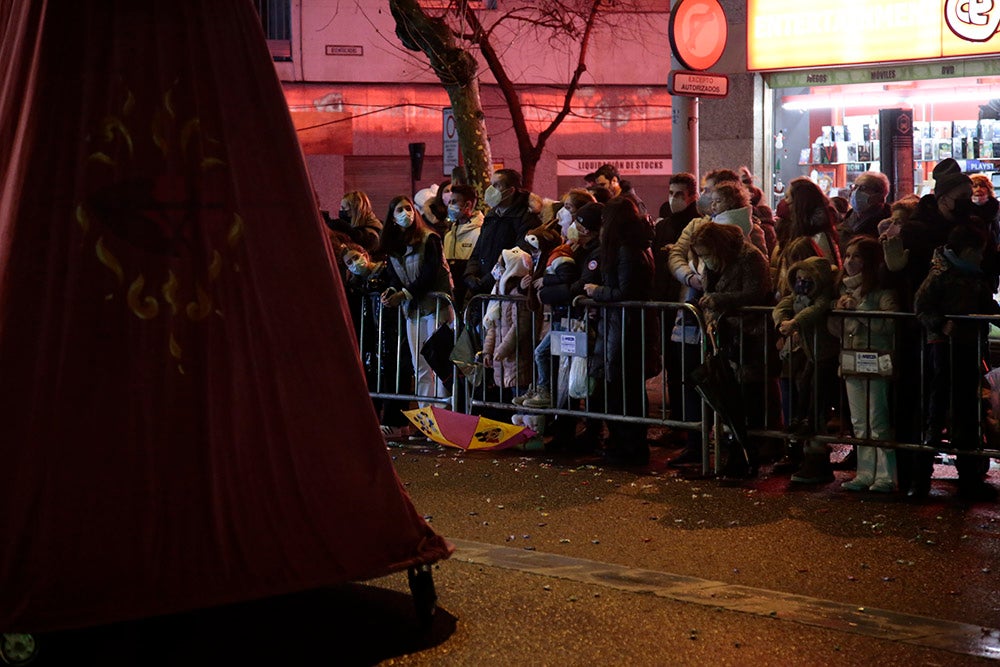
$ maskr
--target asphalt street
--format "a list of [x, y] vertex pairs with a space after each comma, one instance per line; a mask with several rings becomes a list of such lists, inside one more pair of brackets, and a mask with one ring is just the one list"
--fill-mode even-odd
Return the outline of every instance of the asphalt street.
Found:
[[633, 470], [602, 468], [595, 458], [553, 458], [542, 452], [471, 453], [418, 444], [387, 450], [418, 510], [457, 547], [453, 557], [433, 567], [440, 607], [429, 631], [419, 629], [404, 572], [372, 581], [209, 610], [42, 637], [37, 665], [355, 665], [593, 665], [962, 665], [991, 663], [1000, 656], [1000, 511], [996, 504], [965, 504], [954, 499], [954, 467], [938, 465], [930, 499], [917, 505], [892, 495], [847, 492], [838, 485], [850, 475], [839, 471], [837, 483], [799, 488], [765, 470], [758, 479], [734, 487], [677, 473], [664, 463], [676, 450], [654, 448], [650, 468]]

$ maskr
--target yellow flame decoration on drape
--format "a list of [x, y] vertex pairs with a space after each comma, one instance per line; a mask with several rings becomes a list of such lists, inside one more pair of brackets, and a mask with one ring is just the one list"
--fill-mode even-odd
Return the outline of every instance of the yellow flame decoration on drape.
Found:
[[[234, 250], [244, 238], [244, 219], [234, 211], [220, 249], [208, 247], [207, 267], [203, 264], [205, 256], [197, 253], [168, 260], [166, 277], [157, 291], [154, 280], [159, 281], [159, 270], [151, 266], [134, 277], [128, 276], [122, 260], [131, 256], [116, 238], [102, 236], [102, 222], [83, 199], [75, 208], [75, 220], [85, 237], [96, 234], [95, 250], [98, 261], [110, 271], [118, 285], [125, 288], [125, 301], [130, 311], [141, 320], [154, 320], [162, 313], [168, 318], [169, 336], [167, 348], [171, 358], [177, 362], [177, 371], [182, 374], [185, 336], [184, 321], [200, 322], [215, 314], [222, 318], [223, 312], [215, 308], [212, 287], [227, 268], [239, 273], [240, 268], [232, 255], [223, 253]], [[205, 135], [202, 122], [198, 116], [184, 118], [177, 105], [179, 78], [161, 96], [149, 122], [149, 135], [142, 130], [142, 122], [132, 118], [138, 102], [130, 90], [126, 90], [117, 115], [113, 112], [95, 122], [88, 143], [87, 164], [99, 183], [114, 182], [132, 169], [139, 142], [152, 143], [163, 157], [165, 168], [174, 169], [193, 166], [201, 172], [228, 167], [222, 143]], [[114, 298], [115, 292], [105, 295], [106, 301]], [[184, 263], [178, 272], [175, 261]]]
[[120, 285], [124, 283], [124, 272], [120, 263], [117, 259], [106, 247], [104, 243], [104, 237], [102, 236], [96, 241], [96, 253], [99, 261], [114, 273]]
[[130, 160], [134, 158], [134, 148], [131, 136], [123, 121], [119, 118], [114, 116], [108, 116], [103, 120], [101, 131], [105, 142], [109, 143], [114, 141], [116, 135], [121, 138], [125, 146]]
[[234, 213], [234, 220], [227, 236], [227, 242], [230, 247], [234, 247], [242, 238], [244, 231], [244, 222], [242, 217], [238, 213]]
[[211, 313], [212, 307], [212, 299], [205, 289], [199, 283], [196, 287], [197, 301], [188, 303], [186, 309], [186, 313], [189, 318], [194, 321], [199, 321], [204, 319]]
[[147, 320], [155, 318], [159, 311], [159, 302], [153, 297], [149, 296], [141, 297], [145, 282], [145, 278], [141, 273], [132, 283], [129, 288], [127, 294], [127, 304], [134, 314], [141, 319]]
[[179, 361], [182, 357], [182, 349], [180, 345], [177, 341], [172, 331], [169, 338], [169, 349], [171, 356], [175, 359]]
[[176, 315], [178, 311], [177, 296], [177, 291], [179, 287], [179, 282], [173, 271], [169, 271], [168, 275], [168, 279], [164, 284], [162, 288], [162, 293], [164, 300], [170, 307], [170, 311], [172, 315]]
[[85, 233], [89, 231], [91, 225], [89, 216], [84, 205], [81, 204], [76, 207], [76, 218], [83, 232]]
[[209, 283], [214, 282], [220, 274], [222, 269], [222, 256], [217, 250], [213, 250], [213, 258], [209, 268]]

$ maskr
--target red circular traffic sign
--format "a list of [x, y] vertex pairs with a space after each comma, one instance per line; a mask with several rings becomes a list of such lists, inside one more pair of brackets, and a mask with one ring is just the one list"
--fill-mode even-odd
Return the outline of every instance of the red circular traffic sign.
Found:
[[724, 10], [717, 0], [680, 0], [671, 12], [669, 26], [669, 37], [672, 50], [676, 58], [686, 69], [700, 71], [710, 68], [719, 60], [725, 48], [728, 35], [728, 26]]

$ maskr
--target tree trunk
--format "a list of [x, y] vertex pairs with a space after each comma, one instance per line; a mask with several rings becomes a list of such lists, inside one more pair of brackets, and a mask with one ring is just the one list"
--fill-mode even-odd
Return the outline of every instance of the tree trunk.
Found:
[[390, 11], [396, 22], [396, 33], [405, 48], [424, 53], [448, 95], [454, 112], [460, 148], [471, 183], [481, 194], [492, 176], [492, 158], [480, 96], [475, 57], [458, 45], [450, 29], [443, 20], [427, 16], [416, 0], [389, 0]]
[[470, 28], [474, 41], [478, 46], [504, 97], [511, 116], [512, 125], [517, 141], [522, 173], [522, 186], [531, 191], [537, 165], [543, 154], [547, 141], [570, 112], [573, 98], [579, 87], [581, 78], [586, 69], [586, 60], [590, 40], [603, 0], [588, 0], [583, 16], [583, 29], [579, 34], [577, 40], [578, 47], [577, 66], [564, 94], [563, 106], [546, 128], [541, 131], [533, 143], [525, 118], [516, 85], [508, 75], [499, 54], [491, 41], [491, 33], [484, 29], [474, 9], [466, 2], [459, 6]]

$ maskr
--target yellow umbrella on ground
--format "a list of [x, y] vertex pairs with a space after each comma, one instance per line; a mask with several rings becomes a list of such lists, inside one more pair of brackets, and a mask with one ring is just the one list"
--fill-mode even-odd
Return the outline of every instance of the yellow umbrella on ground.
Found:
[[495, 450], [513, 447], [523, 443], [537, 435], [535, 431], [524, 426], [510, 424], [474, 415], [459, 413], [442, 408], [432, 406], [413, 410], [403, 411], [404, 415], [426, 436], [433, 441], [443, 445], [468, 450]]

